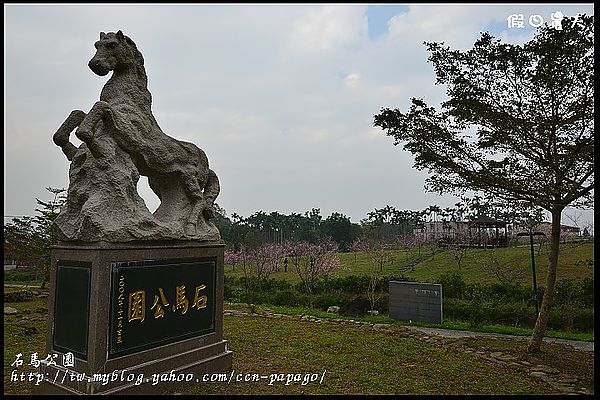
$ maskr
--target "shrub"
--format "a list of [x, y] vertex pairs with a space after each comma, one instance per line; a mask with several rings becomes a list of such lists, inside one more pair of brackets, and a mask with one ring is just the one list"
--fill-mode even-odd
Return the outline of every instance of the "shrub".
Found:
[[43, 279], [43, 272], [38, 269], [34, 268], [29, 268], [25, 269], [16, 269], [4, 271], [4, 281], [30, 282], [39, 279]]
[[592, 331], [594, 328], [594, 308], [587, 308], [585, 309], [578, 309], [573, 311], [572, 319], [573, 325], [573, 329], [581, 331]]
[[533, 327], [536, 319], [534, 307], [527, 306], [527, 303], [521, 302], [511, 302], [509, 303], [498, 303], [489, 309], [489, 320], [496, 324], [500, 324], [527, 327]]
[[288, 282], [288, 281], [281, 279], [270, 278], [268, 281], [265, 288], [267, 290], [277, 290], [281, 291], [285, 290], [289, 290], [293, 288], [293, 285]]
[[32, 291], [22, 290], [24, 291], [8, 292], [4, 293], [4, 302], [12, 303], [13, 302], [24, 302], [31, 301], [33, 300], [35, 295]]
[[580, 282], [576, 282], [570, 279], [564, 279], [557, 282], [555, 286], [555, 293], [554, 300], [555, 304], [573, 305], [582, 308], [593, 307], [593, 279], [587, 278]]
[[548, 321], [548, 327], [556, 330], [573, 331], [589, 331], [594, 329], [594, 309], [578, 309], [572, 306], [562, 305], [553, 308], [550, 313]]
[[313, 304], [315, 308], [321, 309], [326, 311], [328, 307], [333, 306], [342, 306], [346, 300], [342, 298], [338, 295], [330, 294], [320, 294], [316, 295], [313, 301]]
[[385, 293], [387, 294], [382, 294], [375, 302], [375, 307], [373, 307], [381, 313], [388, 313], [389, 311], [389, 293]]
[[268, 297], [267, 302], [270, 304], [280, 306], [301, 306], [305, 304], [304, 295], [300, 294], [296, 290], [286, 289], [286, 290], [271, 292]]
[[530, 292], [526, 287], [524, 290], [523, 286], [517, 283], [493, 283], [485, 286], [488, 286], [484, 289], [492, 299], [496, 300], [507, 301], [519, 301], [523, 302], [528, 300], [531, 296], [530, 297]]
[[456, 273], [452, 273], [450, 274], [444, 274], [438, 278], [437, 283], [442, 285], [442, 293], [444, 298], [456, 298], [463, 299], [467, 288], [467, 285], [460, 274]]
[[448, 318], [465, 321], [469, 319], [469, 303], [468, 301], [456, 298], [449, 298], [443, 300], [443, 314], [444, 318]]
[[582, 288], [581, 297], [581, 306], [587, 308], [594, 308], [594, 279], [589, 277], [582, 280], [580, 284]]

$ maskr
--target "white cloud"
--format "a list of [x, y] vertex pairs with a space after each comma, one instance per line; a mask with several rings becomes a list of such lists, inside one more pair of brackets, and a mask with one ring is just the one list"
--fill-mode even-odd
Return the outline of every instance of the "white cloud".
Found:
[[351, 73], [346, 76], [345, 81], [345, 85], [350, 88], [355, 88], [359, 85], [361, 81], [361, 77], [359, 73]]
[[351, 45], [368, 38], [368, 28], [366, 16], [364, 15], [365, 7], [359, 6], [328, 5], [326, 6], [316, 6], [306, 7], [305, 14], [293, 23], [291, 40], [293, 48], [311, 52], [329, 50], [336, 47]]
[[161, 112], [159, 124], [166, 133], [181, 140], [203, 143], [212, 146], [247, 145], [248, 143], [267, 140], [276, 132], [267, 119], [258, 115], [249, 115], [236, 111], [212, 107], [192, 112], [188, 111], [174, 112]]
[[[357, 222], [370, 210], [390, 203], [400, 208], [420, 208], [436, 202], [446, 207], [445, 200], [422, 192], [425, 173], [412, 170], [413, 156], [392, 145], [393, 141], [371, 123], [381, 107], [407, 108], [410, 97], [424, 97], [432, 106], [444, 98], [444, 88], [434, 86], [435, 78], [423, 41], [445, 41], [452, 47], [469, 48], [489, 23], [504, 20], [511, 12], [540, 12], [538, 6], [411, 5], [409, 11], [390, 20], [390, 32], [371, 42], [368, 37], [364, 5], [100, 5], [25, 5], [5, 7], [5, 158], [7, 165], [5, 213], [32, 215], [36, 197], [43, 198], [45, 186], [67, 186], [68, 162], [50, 138], [72, 109], [90, 110], [107, 78], [93, 75], [86, 66], [99, 32], [120, 29], [134, 40], [144, 55], [155, 116], [164, 132], [179, 139], [194, 142], [206, 152], [223, 185], [218, 201], [227, 211], [248, 215], [260, 209], [301, 212], [320, 206], [324, 215], [332, 211], [344, 212]], [[505, 30], [507, 40], [520, 40], [514, 32]], [[542, 11], [549, 16], [553, 6], [545, 6]]]
[[526, 32], [514, 34], [514, 33], [507, 30], [503, 30], [496, 36], [504, 42], [519, 45], [524, 43], [532, 39], [534, 35], [535, 31]]
[[393, 36], [417, 44], [426, 41], [443, 41], [453, 47], [462, 49], [469, 48], [478, 34], [489, 22], [498, 18], [499, 13], [497, 6], [492, 5], [485, 7], [476, 7], [466, 4], [446, 4], [442, 5], [410, 5], [409, 12], [395, 16], [389, 21], [389, 33]]

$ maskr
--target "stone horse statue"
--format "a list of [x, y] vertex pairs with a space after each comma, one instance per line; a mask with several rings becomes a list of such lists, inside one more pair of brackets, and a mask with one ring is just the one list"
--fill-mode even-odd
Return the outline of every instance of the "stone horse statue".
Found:
[[[153, 225], [151, 230], [138, 236], [148, 239], [189, 239], [214, 240], [219, 238], [218, 230], [210, 221], [214, 216], [214, 202], [220, 191], [218, 176], [210, 169], [206, 154], [194, 144], [174, 139], [161, 130], [151, 111], [151, 95], [147, 87], [147, 77], [142, 56], [131, 39], [120, 31], [107, 33], [101, 32], [100, 39], [95, 43], [96, 53], [87, 65], [97, 75], [104, 76], [113, 71], [112, 75], [101, 91], [100, 98], [86, 115], [83, 111], [74, 110], [54, 136], [54, 142], [61, 147], [67, 158], [72, 159], [78, 150], [69, 141], [70, 131], [77, 128], [75, 134], [88, 147], [84, 150], [97, 160], [105, 159], [114, 160], [117, 153], [119, 162], [125, 165], [133, 164], [141, 175], [147, 176], [150, 187], [162, 202], [153, 215], [155, 221], [141, 223], [142, 228]], [[113, 140], [117, 146], [105, 145]], [[70, 193], [74, 177], [70, 177]], [[133, 184], [137, 183], [137, 177], [133, 176]], [[137, 191], [132, 196], [138, 196]]]

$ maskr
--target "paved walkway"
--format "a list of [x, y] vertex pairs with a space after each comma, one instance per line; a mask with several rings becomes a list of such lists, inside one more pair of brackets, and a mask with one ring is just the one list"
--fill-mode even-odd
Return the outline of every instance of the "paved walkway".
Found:
[[[530, 336], [524, 336], [495, 333], [490, 333], [466, 331], [437, 328], [418, 327], [410, 326], [403, 326], [403, 327], [421, 332], [426, 334], [447, 337], [459, 338], [466, 337], [475, 337], [479, 336], [484, 337], [502, 337], [521, 340], [528, 340]], [[579, 341], [548, 337], [543, 337], [545, 342], [555, 343], [573, 346], [576, 349], [594, 353], [594, 342]]]
[[[402, 328], [420, 332], [432, 336], [438, 336], [450, 338], [477, 337], [487, 337], [508, 338], [518, 340], [528, 340], [530, 336], [513, 335], [497, 333], [491, 333], [467, 331], [437, 328], [421, 327], [401, 325]], [[279, 318], [283, 317], [290, 318], [296, 318], [316, 322], [344, 323], [349, 324], [369, 325], [375, 328], [383, 328], [390, 327], [392, 324], [376, 323], [374, 324], [369, 322], [332, 318], [322, 318], [306, 315], [300, 316], [275, 313], [269, 311], [258, 314], [226, 309], [224, 315], [230, 315], [247, 316], [251, 315], [275, 318]], [[579, 341], [547, 337], [542, 339], [547, 342], [572, 346], [576, 349], [588, 352], [594, 352], [594, 342]]]

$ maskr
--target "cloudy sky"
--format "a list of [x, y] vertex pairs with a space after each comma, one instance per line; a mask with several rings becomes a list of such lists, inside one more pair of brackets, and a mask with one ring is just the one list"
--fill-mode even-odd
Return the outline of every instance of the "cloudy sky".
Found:
[[[412, 169], [413, 159], [379, 129], [372, 126], [373, 116], [383, 107], [407, 109], [410, 97], [423, 97], [431, 106], [445, 99], [445, 88], [435, 85], [435, 76], [422, 41], [443, 41], [454, 48], [469, 49], [483, 30], [514, 44], [530, 39], [534, 30], [528, 21], [535, 14], [550, 22], [552, 12], [559, 11], [566, 15], [593, 14], [592, 4], [553, 4], [543, 5], [435, 4], [425, 5], [329, 4], [264, 5], [202, 4], [163, 5], [159, 4], [38, 5], [4, 4], [5, 59], [4, 215], [34, 215], [35, 198], [50, 199], [46, 187], [68, 187], [68, 161], [51, 137], [72, 110], [90, 111], [108, 77], [96, 76], [86, 67], [100, 33], [121, 30], [133, 39], [144, 56], [153, 102], [153, 113], [164, 132], [180, 140], [193, 142], [205, 151], [221, 182], [221, 193], [216, 202], [230, 215], [234, 212], [247, 216], [259, 210], [302, 213], [314, 207], [325, 217], [337, 210], [358, 223], [368, 212], [388, 204], [400, 209], [422, 209], [430, 205], [451, 206], [458, 200], [452, 196], [439, 197], [422, 191], [426, 173]], [[160, 204], [142, 177], [138, 190], [152, 212]], [[508, 28], [507, 17], [515, 13], [524, 15], [524, 28]], [[592, 212], [584, 212], [580, 220], [592, 220]], [[81, 143], [72, 135], [75, 145]]]

